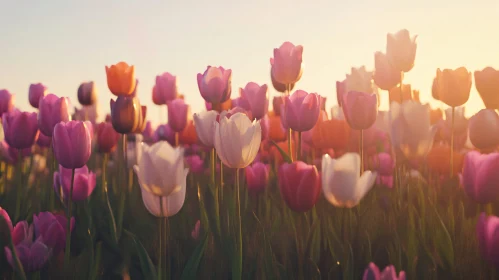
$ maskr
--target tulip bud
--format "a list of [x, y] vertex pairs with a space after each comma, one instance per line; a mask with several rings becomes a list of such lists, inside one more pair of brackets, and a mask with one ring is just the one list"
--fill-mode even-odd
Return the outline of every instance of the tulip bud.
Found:
[[176, 99], [168, 103], [168, 122], [171, 128], [176, 132], [181, 132], [186, 127], [189, 110], [189, 106], [181, 99]]
[[29, 95], [28, 99], [31, 106], [38, 109], [39, 107], [39, 103], [40, 99], [44, 97], [46, 93], [47, 88], [43, 84], [39, 83], [35, 84], [31, 84], [29, 88]]
[[9, 144], [10, 147], [17, 149], [23, 149], [30, 148], [35, 142], [38, 138], [39, 133], [38, 129], [37, 120], [37, 113], [20, 112], [16, 110], [11, 112], [3, 114], [2, 119], [4, 133], [5, 137], [5, 141]]
[[292, 130], [302, 132], [307, 131], [313, 128], [317, 122], [319, 116], [320, 110], [320, 103], [319, 96], [315, 93], [308, 93], [302, 90], [297, 90], [289, 97], [287, 96], [285, 97], [283, 125], [292, 129]]
[[83, 82], [78, 88], [77, 94], [79, 103], [84, 106], [88, 106], [92, 105], [96, 102], [97, 98], [97, 93], [94, 84], [94, 82]]
[[217, 104], [222, 103], [230, 99], [231, 93], [231, 85], [232, 69], [225, 69], [222, 67], [216, 67], [208, 66], [203, 74], [198, 73], [197, 78], [198, 85], [201, 95], [207, 102]]
[[483, 150], [493, 149], [499, 146], [499, 117], [495, 110], [491, 109], [483, 109], [470, 118], [469, 123], [469, 134], [470, 140], [474, 147]]
[[118, 143], [120, 136], [114, 129], [111, 123], [107, 122], [101, 122], [97, 127], [97, 143], [98, 151], [101, 153], [111, 153], [116, 147]]
[[91, 145], [92, 141], [89, 127], [91, 126], [90, 122], [72, 121], [66, 123], [61, 122], [54, 127], [53, 146], [55, 156], [60, 165], [69, 169], [74, 169], [83, 167], [87, 162], [91, 154]]
[[377, 102], [377, 98], [375, 94], [361, 92], [351, 91], [342, 96], [342, 106], [343, 112], [347, 121], [351, 128], [359, 130], [367, 129], [373, 125], [376, 120], [378, 109]]
[[314, 206], [318, 199], [320, 194], [320, 177], [315, 165], [308, 165], [305, 163], [300, 161], [296, 161], [292, 163], [284, 163], [279, 167], [278, 176], [279, 189], [284, 200], [290, 209], [297, 212], [305, 212], [310, 210]]
[[303, 47], [300, 45], [295, 46], [295, 45], [289, 42], [284, 42], [280, 47], [274, 49], [274, 56], [270, 59], [271, 67], [271, 75], [275, 80], [281, 84], [288, 85], [294, 84], [301, 78], [302, 72], [302, 61]]
[[118, 133], [122, 134], [126, 134], [134, 132], [141, 124], [142, 112], [138, 97], [119, 96], [116, 101], [111, 99], [111, 118], [112, 124], [114, 128]]
[[60, 98], [53, 94], [48, 94], [48, 95], [40, 99], [39, 105], [38, 120], [38, 125], [41, 132], [47, 136], [52, 137], [55, 125], [60, 122], [67, 122], [71, 120], [71, 115], [69, 109], [70, 105], [69, 103], [69, 99], [65, 97]]
[[14, 110], [14, 95], [13, 95], [7, 90], [4, 89], [0, 90], [0, 115], [10, 112]]
[[135, 75], [134, 66], [130, 66], [125, 62], [120, 62], [116, 64], [109, 67], [107, 66], [105, 67], [107, 79], [108, 88], [114, 95], [119, 96], [132, 96], [136, 88], [136, 82]]

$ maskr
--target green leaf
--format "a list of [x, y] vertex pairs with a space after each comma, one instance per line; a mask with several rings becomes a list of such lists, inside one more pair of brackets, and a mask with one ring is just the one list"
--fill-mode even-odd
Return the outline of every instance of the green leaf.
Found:
[[182, 273], [181, 278], [182, 280], [197, 279], [197, 273], [199, 266], [200, 263], [203, 256], [208, 243], [208, 234], [206, 234], [202, 242], [200, 242], [191, 256], [188, 261]]
[[134, 237], [132, 237], [134, 242], [135, 246], [140, 262], [142, 273], [144, 277], [144, 279], [155, 279], [159, 278], [157, 276], [156, 269], [149, 256], [146, 250], [140, 241], [139, 241]]
[[271, 144], [273, 144], [278, 150], [284, 160], [288, 163], [292, 163], [293, 161], [291, 157], [283, 150], [272, 140], [270, 140]]
[[431, 203], [435, 216], [438, 220], [437, 226], [441, 227], [435, 231], [435, 244], [440, 256], [442, 257], [445, 263], [449, 267], [445, 268], [450, 270], [448, 271], [453, 271], [454, 265], [454, 252], [453, 243], [450, 235], [446, 227], [437, 210], [434, 205]]

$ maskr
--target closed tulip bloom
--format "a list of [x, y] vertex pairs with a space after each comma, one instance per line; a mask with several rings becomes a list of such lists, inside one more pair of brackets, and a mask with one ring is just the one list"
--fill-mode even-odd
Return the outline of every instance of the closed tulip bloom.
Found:
[[389, 103], [395, 102], [400, 103], [405, 102], [403, 101], [413, 100], [411, 84], [403, 84], [402, 87], [402, 91], [400, 87], [400, 86], [395, 87], [389, 90]]
[[499, 196], [499, 172], [497, 172], [499, 165], [499, 153], [481, 154], [476, 151], [470, 151], [465, 155], [463, 172], [462, 175], [462, 181], [464, 189], [468, 196], [477, 202], [484, 204], [496, 201]]
[[181, 190], [182, 186], [179, 182], [182, 182], [182, 178], [184, 175], [184, 149], [178, 147], [174, 149], [171, 145], [164, 141], [160, 141], [150, 146], [142, 143], [140, 147], [141, 151], [141, 155], [138, 161], [138, 164], [134, 166], [134, 170], [138, 177], [140, 182], [141, 188], [157, 196], [168, 196]]
[[274, 88], [277, 92], [284, 93], [289, 90], [290, 91], [294, 89], [295, 84], [288, 85], [283, 84], [275, 80], [273, 73], [272, 74], [273, 70], [271, 69], [270, 73], [271, 79], [272, 84]]
[[484, 104], [487, 109], [499, 109], [499, 71], [491, 67], [487, 67], [482, 70], [474, 72], [475, 82], [475, 86]]
[[40, 99], [44, 97], [46, 93], [47, 89], [47, 87], [40, 83], [36, 83], [38, 84], [31, 84], [29, 88], [28, 98], [31, 106], [38, 109], [39, 107], [39, 103]]
[[[53, 249], [53, 254], [56, 255], [65, 250], [67, 218], [63, 215], [59, 214], [55, 214], [55, 215], [50, 212], [41, 212], [37, 215], [33, 215], [33, 221], [35, 233], [35, 238], [40, 238], [49, 248]], [[72, 232], [75, 222], [75, 218], [71, 217], [70, 230]]]
[[307, 131], [313, 128], [317, 122], [319, 116], [320, 110], [320, 103], [319, 96], [315, 93], [308, 93], [302, 90], [297, 90], [290, 96], [285, 96], [285, 110], [284, 114], [285, 122], [292, 130], [302, 132]]
[[240, 97], [233, 99], [232, 98], [231, 109], [238, 107], [239, 107], [247, 111], [248, 111], [251, 109], [248, 101], [245, 97], [241, 96]]
[[499, 115], [492, 109], [483, 109], [470, 118], [469, 123], [469, 135], [471, 143], [477, 148], [484, 150], [496, 148], [499, 144]]
[[6, 210], [0, 207], [0, 216], [4, 219], [8, 226], [10, 231], [12, 232], [13, 228], [12, 222], [8, 213]]
[[107, 79], [108, 88], [114, 95], [119, 96], [128, 96], [132, 95], [136, 87], [135, 71], [134, 66], [130, 66], [125, 62], [120, 62], [116, 64], [109, 67], [107, 66], [105, 67]]
[[218, 156], [225, 165], [231, 168], [244, 168], [252, 163], [258, 152], [261, 141], [261, 127], [258, 121], [251, 122], [247, 115], [240, 113], [236, 113], [229, 118], [224, 114], [220, 116], [220, 121], [215, 123], [214, 136], [214, 144]]
[[203, 160], [201, 159], [199, 155], [193, 155], [189, 156], [186, 156], [185, 159], [186, 162], [189, 167], [189, 170], [193, 173], [197, 174], [201, 174], [205, 171], [204, 164]]
[[181, 99], [176, 99], [168, 103], [168, 122], [171, 128], [176, 132], [180, 132], [186, 127], [188, 114], [189, 110], [189, 106]]
[[2, 119], [3, 128], [5, 139], [9, 146], [16, 149], [21, 149], [30, 148], [34, 144], [37, 139], [39, 134], [37, 122], [37, 113], [20, 112], [17, 110], [11, 112], [3, 114]]
[[[186, 179], [188, 172], [188, 168], [183, 171], [182, 177], [178, 179], [177, 184], [181, 187], [178, 191], [171, 194], [167, 196], [158, 196], [154, 194], [149, 192], [141, 187], [142, 198], [144, 205], [148, 211], [148, 212], [157, 217], [170, 217], [177, 214], [181, 209], [185, 201], [186, 187]], [[140, 177], [139, 179], [139, 183], [142, 186]]]
[[441, 109], [437, 108], [435, 109], [431, 109], [430, 114], [430, 122], [432, 125], [435, 124], [441, 120], [443, 120], [443, 111]]
[[260, 193], [265, 190], [266, 186], [268, 185], [269, 177], [269, 167], [261, 162], [255, 162], [255, 163], [245, 168], [245, 172], [247, 187], [249, 192], [254, 195]]
[[378, 107], [378, 102], [377, 98], [375, 94], [362, 92], [351, 91], [343, 95], [342, 102], [342, 107], [344, 115], [347, 121], [351, 128], [359, 130], [363, 129], [367, 129], [373, 125], [376, 120]]
[[326, 112], [322, 112], [319, 117], [318, 121], [315, 127], [311, 130], [312, 143], [315, 148], [325, 149], [344, 150], [347, 148], [350, 138], [350, 128], [348, 124], [345, 120], [335, 119], [328, 120]]
[[406, 280], [406, 276], [404, 271], [400, 271], [398, 277], [397, 275], [395, 267], [392, 265], [387, 266], [384, 270], [380, 272], [379, 268], [375, 264], [371, 262], [366, 269], [363, 275], [363, 276], [362, 280]]
[[218, 114], [216, 111], [210, 110], [212, 111], [208, 111], [194, 114], [193, 117], [197, 134], [198, 137], [202, 144], [208, 147], [214, 147], [214, 130], [215, 124]]
[[278, 183], [281, 194], [284, 200], [290, 209], [297, 212], [305, 212], [311, 210], [318, 200], [320, 193], [320, 176], [315, 165], [308, 165], [301, 161], [296, 161], [290, 164], [288, 163], [284, 163], [279, 167], [278, 174]]
[[283, 141], [285, 141], [287, 136], [286, 137], [286, 132], [282, 126], [281, 117], [277, 115], [270, 111], [267, 117], [268, 131], [268, 138], [276, 142]]
[[171, 74], [166, 72], [161, 75], [156, 76], [156, 83], [153, 90], [153, 102], [157, 105], [162, 105], [166, 104], [170, 101], [175, 100], [178, 96], [177, 82], [177, 78]]
[[296, 46], [290, 42], [284, 42], [280, 47], [274, 49], [274, 56], [270, 59], [272, 75], [276, 81], [282, 84], [289, 85], [296, 83], [301, 77], [302, 73], [302, 62], [303, 48], [300, 44]]
[[273, 99], [272, 106], [273, 104], [273, 111], [276, 116], [281, 116], [281, 107], [284, 103], [284, 99], [285, 100], [282, 96], [275, 96]]
[[[88, 198], [92, 193], [95, 187], [96, 183], [96, 177], [95, 173], [89, 171], [88, 167], [86, 165], [81, 168], [77, 168], [75, 171], [75, 175], [74, 179], [72, 201], [82, 201]], [[65, 199], [69, 196], [71, 184], [72, 170], [59, 166], [59, 172], [54, 172], [54, 188], [57, 194], [59, 194], [62, 188], [63, 199]]]
[[14, 110], [14, 95], [13, 95], [7, 90], [4, 89], [0, 90], [0, 115], [10, 112]]
[[91, 124], [89, 122], [71, 121], [66, 123], [61, 122], [54, 127], [53, 146], [55, 157], [61, 166], [70, 169], [82, 168], [87, 162], [91, 154], [91, 145], [92, 141], [89, 128]]
[[386, 54], [389, 60], [394, 67], [396, 69], [401, 72], [409, 72], [413, 68], [416, 54], [417, 47], [416, 38], [417, 40], [417, 35], [411, 38], [408, 29], [403, 29], [394, 34], [387, 34]]
[[360, 156], [356, 153], [347, 153], [337, 159], [332, 158], [326, 154], [322, 156], [322, 187], [325, 198], [332, 204], [337, 207], [343, 207], [350, 208], [355, 207], [373, 186], [376, 180], [377, 173], [367, 170], [360, 176]]
[[232, 69], [225, 69], [222, 67], [216, 67], [208, 66], [203, 74], [198, 73], [197, 77], [198, 87], [202, 97], [208, 102], [214, 104], [223, 103], [229, 99], [231, 95], [231, 85]]
[[168, 124], [163, 124], [165, 125], [159, 125], [156, 130], [154, 134], [154, 142], [162, 141], [166, 141], [171, 144], [169, 145], [174, 145], [175, 143], [175, 134]]
[[375, 69], [374, 73], [373, 78], [374, 83], [380, 88], [384, 90], [389, 90], [397, 86], [401, 81], [401, 72], [392, 66], [385, 53], [379, 52], [375, 52]]
[[79, 103], [84, 106], [89, 106], [94, 104], [97, 100], [97, 91], [95, 87], [95, 85], [93, 81], [89, 81], [91, 82], [85, 82], [81, 84], [78, 88], [77, 93]]
[[436, 81], [437, 85], [437, 90], [438, 99], [446, 104], [451, 107], [456, 107], [464, 105], [468, 101], [472, 84], [472, 75], [465, 67], [461, 67], [454, 70], [450, 69], [445, 69], [443, 70], [437, 69]]
[[487, 216], [486, 213], [481, 213], [478, 219], [476, 227], [478, 246], [481, 254], [484, 259], [495, 266], [499, 266], [499, 256], [498, 252], [499, 248], [499, 218], [496, 216]]
[[111, 112], [111, 118], [112, 124], [114, 128], [118, 133], [122, 134], [126, 134], [131, 133], [137, 129], [142, 123], [143, 117], [142, 112], [142, 108], [139, 101], [137, 97], [119, 96], [115, 102], [112, 98], [110, 102]]
[[147, 142], [151, 142], [153, 138], [154, 134], [154, 130], [155, 131], [151, 122], [152, 121], [147, 121], [145, 125], [145, 129], [143, 130], [142, 135], [144, 137], [144, 141]]
[[38, 125], [41, 132], [47, 136], [52, 137], [54, 130], [55, 125], [61, 122], [67, 122], [71, 120], [71, 115], [69, 109], [70, 105], [69, 103], [69, 99], [65, 97], [60, 97], [60, 98], [53, 94], [49, 94], [44, 97], [40, 99], [39, 104], [38, 121]]
[[45, 148], [49, 148], [52, 144], [52, 137], [45, 136], [43, 133], [39, 133], [38, 138], [36, 142], [36, 144], [40, 147]]
[[[450, 159], [450, 155], [451, 149], [449, 145], [440, 145], [436, 146], [433, 146], [427, 155], [426, 160], [429, 170], [441, 175], [448, 175], [450, 172], [450, 164], [449, 166]], [[453, 156], [453, 175], [460, 173], [463, 167], [464, 157], [460, 152], [454, 151]]]
[[243, 88], [240, 89], [241, 98], [242, 97], [247, 100], [249, 106], [249, 110], [251, 111], [254, 118], [259, 119], [263, 118], [267, 114], [268, 110], [269, 103], [268, 96], [268, 88], [266, 84], [261, 85], [261, 86], [253, 82], [248, 82], [243, 90]]
[[193, 120], [189, 120], [184, 130], [179, 133], [179, 143], [185, 145], [193, 145], [198, 143], [198, 139], [196, 129]]
[[140, 134], [145, 130], [147, 122], [146, 116], [147, 114], [147, 106], [140, 106], [140, 113], [137, 125], [136, 128], [130, 133], [136, 134]]

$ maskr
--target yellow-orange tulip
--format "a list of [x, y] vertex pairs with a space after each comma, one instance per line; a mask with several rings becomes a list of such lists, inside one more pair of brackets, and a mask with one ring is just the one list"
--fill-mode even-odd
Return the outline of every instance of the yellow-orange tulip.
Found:
[[432, 125], [437, 123], [438, 121], [443, 120], [443, 111], [441, 109], [437, 108], [435, 109], [431, 109], [430, 112], [430, 124]]
[[109, 67], [107, 66], [105, 67], [106, 71], [108, 88], [114, 95], [119, 96], [130, 96], [134, 92], [136, 85], [136, 81], [135, 77], [134, 66], [130, 66], [125, 62], [120, 62], [116, 64]]
[[438, 99], [443, 102], [449, 106], [454, 107], [462, 106], [468, 101], [472, 84], [472, 75], [465, 67], [461, 67], [454, 70], [450, 69], [445, 69], [443, 70], [437, 69], [436, 81], [437, 85], [436, 94], [438, 95]]
[[[434, 172], [438, 174], [446, 175], [450, 173], [450, 164], [449, 166], [450, 158], [450, 154], [451, 148], [447, 145], [439, 145], [433, 147], [428, 154], [426, 159], [429, 169]], [[464, 160], [464, 155], [455, 151], [454, 150], [453, 157], [453, 175], [457, 174], [462, 171]]]

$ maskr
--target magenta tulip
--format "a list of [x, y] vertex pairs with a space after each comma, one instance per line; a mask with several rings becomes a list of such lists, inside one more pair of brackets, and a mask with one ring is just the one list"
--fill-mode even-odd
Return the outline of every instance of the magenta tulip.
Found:
[[12, 221], [11, 221], [10, 217], [7, 212], [6, 210], [1, 207], [0, 208], [0, 216], [2, 216], [2, 217], [8, 225], [9, 226], [9, 230], [12, 231], [13, 229]]
[[162, 105], [166, 104], [171, 101], [175, 100], [178, 96], [177, 81], [176, 77], [167, 72], [166, 72], [161, 75], [156, 76], [156, 83], [153, 90], [153, 102], [157, 105]]
[[284, 42], [280, 47], [274, 49], [274, 57], [270, 59], [271, 67], [271, 75], [278, 83], [286, 85], [290, 85], [295, 83], [301, 78], [302, 72], [302, 61], [303, 47], [300, 45], [295, 46], [295, 45], [289, 42]]
[[[64, 251], [65, 247], [66, 237], [66, 232], [67, 218], [63, 215], [59, 214], [55, 214], [55, 215], [50, 212], [41, 212], [37, 215], [33, 215], [33, 221], [35, 233], [35, 238], [37, 239], [41, 238], [42, 242], [52, 249], [54, 255], [58, 255], [59, 253]], [[72, 231], [74, 227], [75, 222], [75, 218], [73, 216], [71, 219], [70, 230]]]
[[189, 106], [181, 99], [176, 99], [168, 103], [168, 122], [172, 130], [176, 132], [180, 132], [184, 130], [187, 124], [187, 119], [189, 110]]
[[404, 271], [400, 271], [398, 277], [397, 275], [395, 267], [392, 265], [387, 266], [381, 273], [379, 269], [375, 264], [371, 262], [366, 269], [363, 275], [363, 276], [362, 280], [405, 280], [406, 276]]
[[296, 161], [290, 164], [286, 162], [279, 167], [278, 176], [278, 183], [281, 194], [288, 207], [294, 211], [299, 212], [305, 212], [310, 210], [318, 200], [321, 190], [321, 181], [319, 173], [314, 165], [308, 165], [305, 163], [300, 161]]
[[55, 156], [60, 165], [69, 169], [82, 168], [87, 162], [91, 153], [91, 143], [92, 141], [89, 128], [90, 124], [89, 122], [71, 121], [66, 123], [62, 122], [58, 123], [54, 128], [53, 147]]
[[68, 98], [64, 97], [60, 97], [60, 98], [53, 94], [48, 94], [48, 95], [40, 99], [39, 105], [38, 122], [38, 126], [41, 132], [47, 136], [53, 137], [54, 129], [55, 125], [61, 122], [67, 122], [71, 120], [71, 115], [69, 109], [70, 106]]
[[155, 142], [162, 141], [166, 141], [172, 145], [176, 144], [175, 143], [175, 134], [174, 132], [169, 125], [170, 124], [165, 124], [163, 125], [159, 125], [156, 130], [153, 137], [154, 141]]
[[39, 133], [38, 138], [36, 142], [36, 144], [40, 147], [45, 148], [49, 148], [51, 146], [52, 142], [52, 138], [47, 136], [42, 133]]
[[378, 107], [377, 102], [378, 102], [376, 94], [351, 91], [347, 93], [342, 95], [342, 107], [345, 118], [352, 129], [362, 130], [367, 129], [373, 125], [376, 120]]
[[[73, 190], [72, 201], [82, 201], [88, 198], [92, 193], [95, 187], [96, 183], [96, 177], [95, 173], [89, 171], [88, 167], [86, 165], [80, 168], [75, 169], [75, 174], [73, 186]], [[70, 192], [71, 184], [72, 170], [59, 166], [59, 172], [54, 172], [53, 179], [54, 177], [54, 188], [57, 194], [60, 194], [60, 190], [62, 189], [63, 199], [67, 198]]]
[[481, 213], [476, 226], [478, 243], [481, 255], [484, 259], [492, 264], [497, 267], [499, 267], [499, 217], [495, 216], [488, 216], [484, 213]]
[[196, 174], [201, 174], [205, 172], [204, 164], [203, 160], [198, 156], [200, 155], [189, 155], [191, 156], [186, 156], [185, 159], [186, 162], [189, 167], [189, 171]]
[[464, 190], [469, 197], [478, 202], [483, 204], [495, 201], [499, 198], [499, 171], [499, 153], [481, 154], [476, 151], [470, 151], [465, 156], [462, 177]]
[[392, 175], [395, 167], [395, 165], [394, 161], [392, 157], [389, 153], [384, 152], [376, 154], [372, 157], [371, 164], [372, 170], [376, 171], [380, 176], [387, 176]]
[[0, 115], [10, 112], [14, 110], [14, 96], [7, 90], [3, 89], [1, 90], [0, 91]]
[[240, 93], [241, 97], [245, 99], [248, 103], [249, 107], [248, 109], [252, 112], [252, 116], [257, 119], [261, 119], [267, 114], [269, 105], [268, 94], [268, 86], [265, 84], [261, 85], [261, 86], [254, 82], [250, 82], [246, 84], [244, 89], [240, 87]]
[[[290, 96], [285, 96], [284, 113], [284, 118], [283, 122], [293, 130], [296, 131], [302, 132], [310, 130], [314, 127], [317, 122], [319, 116], [320, 110], [320, 101], [319, 96], [315, 93], [308, 93], [302, 90], [297, 90]], [[281, 111], [282, 114], [282, 108]]]
[[222, 103], [230, 99], [231, 93], [231, 85], [232, 69], [225, 69], [222, 67], [216, 67], [208, 66], [203, 74], [198, 73], [197, 77], [198, 87], [202, 97], [204, 98], [206, 102], [213, 103], [217, 104]]
[[3, 114], [2, 118], [5, 140], [11, 148], [21, 149], [30, 148], [34, 144], [38, 137], [39, 132], [37, 122], [37, 113], [21, 112], [15, 109], [14, 111]]
[[233, 99], [232, 98], [231, 105], [232, 108], [239, 107], [243, 108], [243, 109], [248, 111], [251, 109], [250, 105], [248, 101], [245, 97], [241, 96], [240, 97]]
[[263, 163], [259, 162], [256, 162], [251, 165], [245, 168], [245, 173], [248, 192], [255, 195], [264, 191], [268, 184], [269, 180], [269, 167]]
[[36, 83], [38, 84], [31, 84], [29, 88], [29, 95], [28, 99], [31, 106], [38, 109], [39, 107], [39, 103], [40, 99], [44, 97], [46, 93], [47, 87], [40, 83]]

